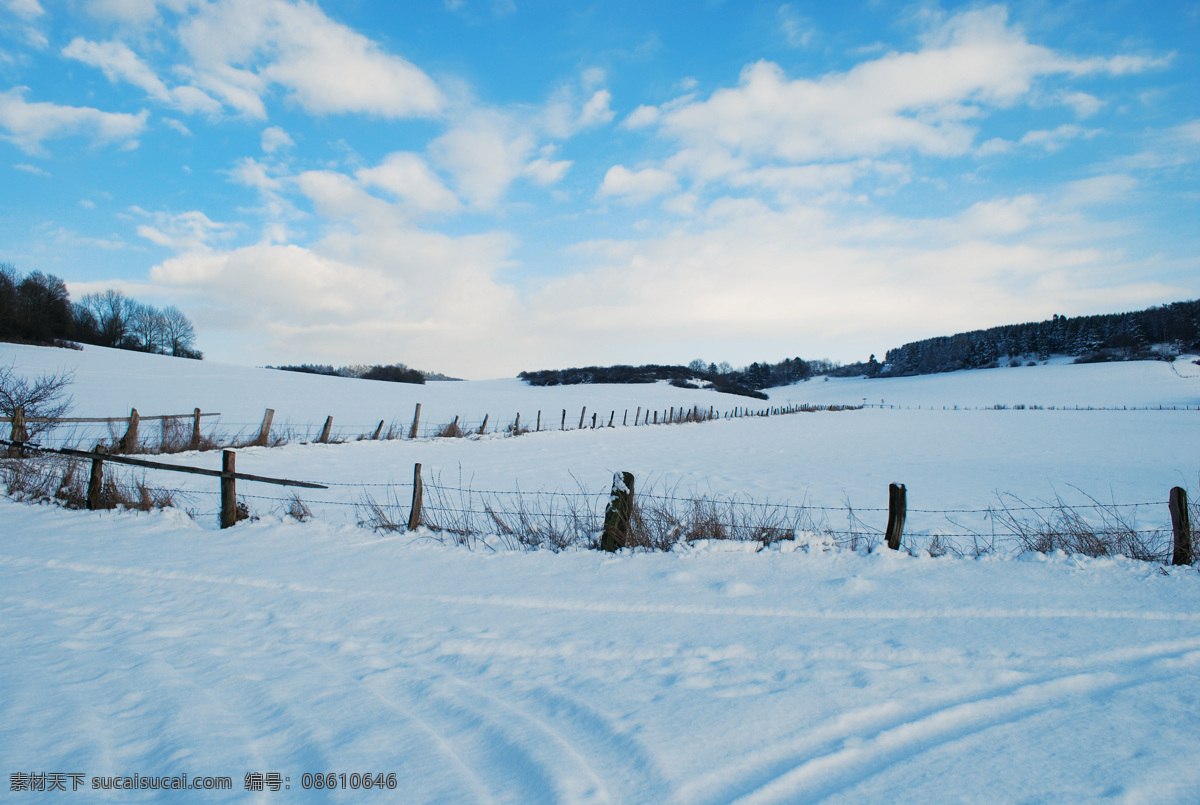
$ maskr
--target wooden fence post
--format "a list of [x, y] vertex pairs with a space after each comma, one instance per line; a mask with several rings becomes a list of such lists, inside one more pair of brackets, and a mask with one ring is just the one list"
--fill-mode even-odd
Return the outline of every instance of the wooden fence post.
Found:
[[537, 419], [536, 432], [540, 432], [541, 424], [541, 412], [540, 409], [537, 413]]
[[889, 516], [886, 534], [887, 546], [891, 549], [899, 551], [906, 517], [906, 490], [905, 485], [892, 483], [889, 487]]
[[628, 540], [634, 490], [634, 476], [628, 472], [615, 472], [610, 498], [607, 505], [601, 547], [605, 551], [614, 552], [626, 546]]
[[610, 414], [610, 419], [608, 425], [609, 428], [612, 428], [615, 416], [615, 410], [611, 410], [613, 411]]
[[328, 443], [330, 436], [333, 418], [329, 414], [325, 422], [319, 437], [317, 441], [320, 443]]
[[627, 426], [627, 416], [628, 412], [626, 408], [623, 417], [623, 427]]
[[264, 415], [260, 428], [260, 433], [254, 444], [258, 446], [268, 446], [270, 438], [270, 430], [272, 425], [275, 409], [265, 408]]
[[140, 418], [136, 408], [132, 408], [130, 416], [127, 431], [118, 444], [118, 452], [125, 453], [130, 453], [135, 451], [138, 443], [138, 430]]
[[591, 428], [595, 429], [597, 425], [597, 414], [595, 411], [593, 414]]
[[[23, 406], [16, 406], [12, 420], [10, 440], [16, 442], [23, 442], [28, 441], [28, 434]], [[7, 454], [9, 458], [21, 458], [23, 454], [22, 448], [12, 444], [8, 449]]]
[[413, 422], [409, 434], [409, 440], [417, 438], [418, 428], [421, 411], [421, 403], [416, 403]]
[[581, 411], [581, 415], [579, 424], [578, 429], [582, 429], [584, 424], [584, 420], [586, 413], [586, 407], [585, 405]]
[[639, 425], [639, 421], [641, 416], [641, 406], [637, 406], [637, 411], [635, 415], [635, 426]]
[[235, 466], [235, 452], [231, 450], [223, 450], [222, 476], [220, 482], [221, 502], [220, 527], [224, 529], [234, 526], [237, 522]]
[[195, 450], [199, 449], [201, 441], [201, 409], [198, 407], [194, 409], [191, 438], [189, 444], [189, 450]]
[[1175, 487], [1170, 490], [1169, 501], [1169, 507], [1174, 535], [1173, 565], [1190, 565], [1193, 560], [1193, 547], [1191, 543], [1191, 532], [1190, 521], [1186, 491], [1180, 487]]
[[[103, 485], [103, 460], [99, 458], [93, 458], [92, 462], [88, 488], [86, 506], [88, 510], [96, 510], [100, 508]], [[103, 445], [97, 445], [93, 452], [98, 453], [104, 453]]]
[[421, 520], [423, 496], [423, 485], [421, 475], [421, 464], [417, 462], [414, 466], [414, 476], [412, 501], [408, 526], [409, 531], [415, 530], [420, 526]]
[[565, 425], [566, 413], [567, 413], [566, 409], [563, 409], [562, 414], [562, 421], [560, 430], [565, 431]]
[[485, 416], [478, 431], [477, 430], [478, 435], [484, 435], [490, 414], [485, 414]]
[[385, 422], [382, 418], [372, 437], [372, 440], [380, 440], [381, 436]]
[[521, 413], [517, 412], [515, 419], [513, 431], [514, 435], [520, 435], [520, 414]]

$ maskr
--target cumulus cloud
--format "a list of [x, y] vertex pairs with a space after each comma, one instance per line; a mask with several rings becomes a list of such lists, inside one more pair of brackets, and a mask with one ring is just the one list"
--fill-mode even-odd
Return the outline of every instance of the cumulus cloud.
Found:
[[261, 135], [261, 147], [265, 154], [273, 154], [278, 150], [291, 147], [295, 144], [292, 138], [281, 128], [277, 126], [272, 126], [264, 130]]
[[426, 117], [440, 115], [446, 100], [434, 80], [406, 59], [386, 52], [368, 38], [326, 16], [316, 5], [278, 0], [225, 0], [205, 6], [181, 26], [180, 39], [190, 55], [197, 83], [214, 92], [245, 115], [263, 117], [262, 96], [270, 83], [283, 87], [293, 101], [308, 112], [319, 114], [364, 113], [386, 118]]
[[678, 189], [678, 183], [674, 175], [664, 170], [648, 167], [634, 172], [621, 165], [616, 165], [608, 169], [596, 196], [601, 199], [612, 198], [634, 203], [643, 202], [662, 195], [673, 192]]
[[[924, 50], [890, 54], [817, 79], [789, 78], [778, 64], [762, 60], [744, 68], [737, 87], [719, 89], [708, 98], [661, 110], [657, 120], [663, 134], [689, 147], [726, 150], [736, 154], [793, 162], [878, 156], [899, 150], [939, 156], [961, 155], [971, 150], [976, 129], [973, 122], [989, 108], [1009, 107], [1028, 96], [1035, 81], [1049, 75], [1121, 74], [1160, 66], [1161, 60], [1133, 57], [1073, 59], [1029, 42], [1023, 34], [1008, 25], [1004, 8], [994, 7], [956, 14], [930, 35]], [[638, 110], [625, 125], [653, 123], [654, 114]]]
[[8, 9], [17, 16], [27, 20], [33, 20], [45, 14], [44, 10], [36, 0], [6, 0], [5, 4]]
[[0, 129], [7, 133], [0, 136], [28, 153], [42, 153], [42, 141], [76, 135], [88, 137], [98, 143], [120, 143], [128, 147], [137, 147], [136, 137], [146, 128], [148, 113], [144, 109], [137, 114], [105, 112], [94, 108], [66, 106], [47, 102], [29, 102], [24, 99], [27, 87], [17, 87], [0, 94]]
[[535, 150], [536, 139], [532, 133], [501, 112], [490, 110], [478, 110], [430, 144], [429, 153], [433, 161], [452, 176], [458, 193], [473, 205], [486, 210], [495, 207], [513, 181], [524, 174]]
[[192, 211], [176, 214], [161, 212], [151, 213], [136, 207], [132, 211], [137, 215], [151, 219], [154, 225], [142, 224], [137, 227], [138, 235], [160, 246], [180, 251], [189, 250], [200, 252], [208, 252], [212, 242], [225, 238], [232, 234], [230, 225], [212, 221], [201, 211]]
[[93, 42], [77, 37], [63, 51], [63, 55], [102, 70], [111, 82], [123, 81], [143, 89], [151, 98], [187, 113], [203, 113], [213, 117], [221, 111], [221, 104], [196, 87], [186, 86], [168, 88], [152, 69], [124, 43], [116, 41], [104, 42]]
[[357, 171], [356, 178], [366, 186], [383, 189], [404, 203], [409, 210], [416, 212], [437, 212], [442, 213], [456, 211], [460, 206], [458, 199], [432, 170], [421, 156], [413, 153], [397, 152], [388, 155], [378, 166]]

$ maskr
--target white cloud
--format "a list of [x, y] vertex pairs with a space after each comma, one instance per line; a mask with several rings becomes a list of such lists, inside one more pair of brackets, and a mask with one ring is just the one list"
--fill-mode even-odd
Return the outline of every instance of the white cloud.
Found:
[[137, 114], [105, 112], [94, 108], [65, 106], [47, 102], [27, 102], [22, 96], [29, 90], [25, 87], [17, 87], [0, 94], [0, 128], [8, 133], [1, 136], [29, 153], [41, 153], [41, 143], [45, 140], [77, 135], [88, 137], [98, 143], [121, 143], [136, 146], [136, 138], [145, 128], [149, 113], [144, 110]]
[[507, 116], [499, 112], [481, 110], [471, 114], [457, 126], [433, 141], [428, 148], [434, 162], [452, 175], [457, 192], [475, 206], [486, 209], [496, 206], [513, 181], [525, 173], [536, 143], [533, 135]]
[[1023, 135], [1019, 141], [1012, 141], [999, 138], [994, 138], [984, 142], [976, 150], [976, 155], [981, 156], [1009, 153], [1020, 147], [1031, 147], [1041, 149], [1050, 154], [1061, 149], [1070, 141], [1079, 138], [1090, 138], [1100, 133], [1098, 130], [1089, 130], [1073, 124], [1063, 124], [1051, 130], [1032, 130]]
[[657, 122], [660, 116], [658, 108], [653, 106], [640, 105], [622, 121], [621, 126], [626, 128], [633, 129], [642, 128], [653, 124]]
[[149, 66], [122, 41], [93, 42], [77, 37], [62, 52], [66, 56], [102, 70], [111, 82], [124, 81], [142, 89], [152, 98], [186, 113], [202, 113], [212, 116], [221, 112], [221, 104], [197, 88], [188, 86], [168, 88]]
[[616, 114], [610, 109], [611, 93], [607, 90], [597, 90], [584, 106], [579, 117], [579, 124], [581, 128], [588, 128], [610, 122]]
[[[1159, 60], [1123, 56], [1075, 60], [1027, 41], [1023, 34], [1008, 26], [1004, 8], [994, 7], [957, 14], [932, 33], [924, 50], [889, 54], [860, 64], [845, 73], [832, 73], [817, 79], [789, 79], [778, 65], [763, 60], [745, 67], [737, 87], [717, 90], [708, 98], [660, 110], [660, 131], [688, 147], [704, 150], [725, 150], [750, 157], [794, 162], [876, 156], [897, 151], [914, 151], [928, 155], [949, 156], [965, 154], [973, 148], [975, 121], [990, 107], [1010, 107], [1029, 95], [1036, 80], [1056, 74], [1079, 75], [1101, 72], [1116, 74], [1159, 67]], [[646, 124], [654, 120], [650, 112], [637, 111], [624, 125]], [[1081, 97], [1073, 102], [1088, 107]]]
[[678, 189], [678, 183], [674, 175], [666, 171], [650, 167], [635, 171], [630, 170], [621, 165], [615, 165], [607, 171], [597, 194], [600, 199], [613, 198], [633, 203], [643, 202], [658, 196], [673, 192]]
[[397, 152], [389, 155], [377, 167], [356, 171], [356, 177], [364, 186], [380, 188], [387, 191], [402, 201], [409, 210], [420, 213], [427, 212], [455, 212], [460, 206], [458, 199], [442, 182], [419, 155], [406, 152]]
[[1083, 92], [1075, 91], [1073, 92], [1063, 92], [1060, 96], [1060, 101], [1074, 109], [1076, 114], [1080, 118], [1090, 117], [1098, 112], [1103, 107], [1104, 102], [1094, 96]]
[[183, 123], [177, 120], [169, 118], [164, 118], [163, 123], [175, 131], [184, 136], [191, 137], [193, 135], [190, 129]]
[[33, 20], [45, 14], [44, 10], [36, 0], [6, 0], [5, 5], [17, 16], [27, 20]]
[[265, 154], [272, 154], [281, 149], [291, 147], [295, 144], [292, 138], [281, 128], [277, 126], [272, 126], [264, 130], [261, 135], [261, 147]]
[[189, 250], [203, 252], [209, 251], [211, 242], [225, 238], [232, 234], [231, 227], [227, 224], [212, 221], [203, 212], [195, 211], [173, 214], [163, 212], [151, 213], [136, 207], [131, 210], [141, 216], [151, 218], [155, 225], [142, 224], [137, 227], [138, 235], [160, 246], [180, 251]]
[[41, 168], [34, 165], [23, 163], [14, 163], [13, 167], [18, 170], [38, 176], [45, 177], [52, 175]]
[[306, 111], [318, 114], [363, 113], [389, 118], [438, 116], [446, 100], [433, 80], [409, 61], [386, 52], [368, 38], [327, 17], [316, 5], [287, 3], [280, 0], [225, 0], [205, 6], [181, 27], [180, 38], [192, 57], [198, 82], [244, 113], [261, 118], [261, 99], [267, 83], [283, 86], [291, 98]]
[[815, 29], [812, 24], [793, 9], [790, 4], [782, 4], [777, 11], [777, 17], [781, 31], [785, 39], [790, 46], [797, 48], [807, 47], [815, 34]]

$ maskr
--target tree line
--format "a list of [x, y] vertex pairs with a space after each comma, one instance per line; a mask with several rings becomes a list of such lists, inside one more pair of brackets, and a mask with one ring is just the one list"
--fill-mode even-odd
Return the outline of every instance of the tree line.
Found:
[[189, 319], [175, 305], [160, 309], [127, 296], [114, 289], [85, 295], [77, 302], [72, 302], [64, 281], [53, 275], [35, 271], [22, 276], [11, 263], [0, 263], [0, 340], [46, 345], [64, 342], [73, 342], [197, 359], [204, 357], [195, 347], [195, 328]]
[[1055, 315], [1049, 320], [1002, 326], [911, 342], [887, 351], [885, 364], [874, 367], [858, 364], [868, 376], [902, 376], [998, 366], [1000, 361], [1045, 360], [1052, 354], [1074, 355], [1077, 363], [1162, 358], [1169, 358], [1189, 350], [1200, 350], [1200, 300], [1173, 303], [1132, 312], [1071, 317]]

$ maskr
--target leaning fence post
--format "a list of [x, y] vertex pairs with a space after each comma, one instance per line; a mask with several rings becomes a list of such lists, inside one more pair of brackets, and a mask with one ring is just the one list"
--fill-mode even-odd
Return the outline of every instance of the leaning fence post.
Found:
[[609, 428], [612, 428], [615, 416], [615, 410], [611, 410], [613, 411], [610, 414], [610, 419], [608, 425]]
[[381, 436], [385, 422], [382, 418], [372, 437], [372, 440], [380, 440]]
[[237, 521], [235, 465], [235, 452], [231, 450], [223, 450], [222, 475], [220, 483], [221, 501], [220, 526], [222, 529], [234, 526]]
[[201, 408], [194, 408], [191, 439], [189, 445], [189, 450], [198, 450], [201, 440]]
[[484, 435], [490, 414], [485, 414], [484, 418], [480, 427], [478, 430], [478, 435]]
[[269, 442], [270, 432], [274, 414], [274, 409], [266, 408], [264, 412], [264, 416], [260, 428], [260, 433], [254, 444], [258, 446], [267, 446]]
[[319, 437], [317, 441], [320, 443], [328, 443], [330, 436], [332, 424], [332, 415], [328, 415]]
[[417, 462], [414, 466], [414, 477], [412, 501], [408, 523], [408, 530], [411, 531], [415, 530], [419, 527], [421, 522], [423, 495], [423, 485], [421, 475], [421, 464]]
[[578, 429], [582, 429], [584, 424], [584, 420], [586, 413], [586, 406], [584, 406], [581, 411], [581, 415], [579, 424]]
[[120, 441], [118, 447], [118, 452], [125, 453], [130, 453], [135, 451], [138, 443], [138, 430], [140, 417], [136, 409], [132, 407], [127, 431]]
[[413, 422], [409, 434], [409, 440], [417, 438], [418, 428], [421, 411], [421, 403], [416, 403]]
[[602, 550], [613, 552], [627, 546], [632, 509], [634, 488], [634, 475], [629, 472], [615, 472], [613, 480], [613, 484], [605, 515], [604, 530], [601, 542]]
[[[103, 485], [103, 460], [97, 456], [92, 461], [88, 488], [86, 505], [88, 510], [96, 510], [100, 508]], [[97, 445], [93, 452], [100, 455], [104, 450], [103, 445]]]
[[892, 483], [889, 487], [889, 516], [886, 534], [887, 544], [890, 549], [899, 550], [901, 542], [906, 516], [906, 490], [905, 485]]
[[1180, 487], [1175, 487], [1170, 490], [1169, 501], [1169, 507], [1174, 535], [1173, 565], [1191, 565], [1193, 557], [1190, 522], [1186, 490]]
[[[16, 406], [13, 414], [10, 440], [14, 442], [25, 442], [29, 440], [25, 417], [24, 406]], [[9, 446], [7, 454], [9, 458], [21, 458], [23, 454], [22, 448], [16, 445]]]

